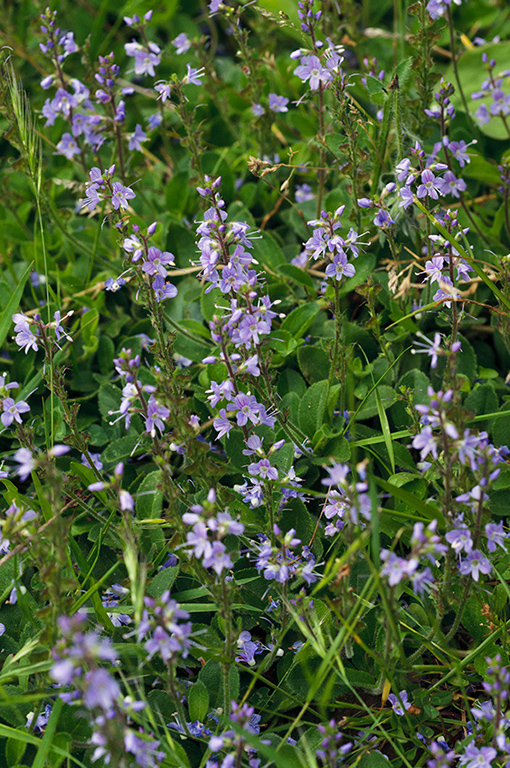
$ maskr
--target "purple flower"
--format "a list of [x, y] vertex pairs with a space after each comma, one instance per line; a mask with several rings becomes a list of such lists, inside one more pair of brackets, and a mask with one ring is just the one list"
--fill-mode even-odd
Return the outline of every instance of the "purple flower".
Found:
[[148, 126], [149, 130], [154, 130], [163, 122], [163, 118], [160, 112], [155, 112], [147, 117]]
[[55, 335], [58, 342], [63, 337], [72, 342], [72, 339], [66, 331], [61, 322], [61, 319], [65, 320], [69, 317], [72, 316], [73, 312], [68, 312], [62, 319], [60, 309], [54, 312], [54, 325]]
[[318, 90], [320, 82], [321, 83], [325, 84], [332, 80], [332, 75], [328, 68], [323, 67], [319, 58], [315, 55], [309, 55], [301, 58], [299, 66], [294, 70], [294, 74], [300, 78], [304, 82], [309, 81], [311, 90]]
[[415, 572], [411, 578], [414, 592], [421, 595], [426, 591], [428, 591], [434, 579], [433, 575], [429, 567], [426, 567], [423, 571]]
[[251, 666], [255, 665], [255, 655], [262, 653], [263, 648], [260, 642], [256, 641], [252, 641], [250, 632], [246, 631], [242, 631], [240, 634], [237, 642], [239, 650], [239, 655], [235, 657], [235, 661], [244, 662]]
[[[157, 274], [154, 279], [152, 285], [157, 301], [164, 301], [168, 299], [173, 298], [179, 293], [177, 289], [171, 282], [165, 282], [164, 278], [159, 274]], [[183, 361], [186, 358], [182, 358]]]
[[479, 108], [475, 111], [475, 117], [480, 125], [485, 125], [490, 122], [491, 116], [486, 104], [481, 104]]
[[[207, 527], [203, 521], [199, 520], [194, 525], [192, 531], [186, 534], [188, 544], [193, 548], [192, 552], [194, 556], [200, 559], [209, 555], [211, 551], [211, 544], [208, 538], [208, 531]], [[183, 522], [187, 522], [184, 518]]]
[[432, 432], [431, 427], [427, 425], [422, 429], [421, 433], [415, 436], [412, 443], [413, 448], [420, 450], [420, 457], [422, 462], [430, 452], [436, 460], [438, 456], [436, 439]]
[[147, 140], [147, 137], [145, 133], [141, 128], [140, 124], [136, 124], [135, 131], [129, 136], [128, 149], [141, 151], [142, 149], [141, 144]]
[[335, 464], [330, 467], [326, 467], [327, 472], [329, 473], [329, 477], [321, 480], [321, 484], [330, 487], [335, 485], [340, 488], [346, 487], [346, 478], [350, 471], [349, 466], [344, 464]]
[[225, 408], [221, 408], [219, 412], [219, 416], [214, 419], [213, 424], [218, 433], [217, 438], [219, 439], [226, 434], [227, 436], [232, 428], [232, 424], [227, 417]]
[[245, 344], [246, 349], [249, 349], [253, 343], [257, 345], [260, 343], [260, 335], [265, 335], [271, 332], [271, 326], [266, 320], [257, 315], [245, 314], [239, 325], [233, 341]]
[[183, 80], [183, 84], [201, 85], [203, 81], [199, 78], [203, 76], [204, 70], [203, 68], [197, 69], [193, 68], [187, 63], [187, 73]]
[[463, 561], [462, 560], [459, 566], [459, 571], [462, 575], [466, 575], [470, 574], [474, 580], [478, 582], [480, 573], [488, 574], [492, 571], [492, 566], [488, 559], [478, 550], [472, 550]]
[[510, 534], [503, 531], [503, 524], [501, 521], [497, 524], [493, 523], [489, 523], [485, 525], [485, 531], [488, 541], [488, 548], [491, 553], [495, 551], [497, 546], [499, 546], [506, 551], [507, 551], [504, 539], [510, 537]]
[[159, 46], [150, 42], [148, 50], [138, 44], [136, 48], [130, 48], [129, 50], [134, 50], [132, 54], [128, 53], [128, 46], [131, 44], [126, 44], [126, 54], [134, 56], [134, 70], [136, 75], [148, 75], [152, 77], [155, 75], [155, 66], [159, 65], [161, 59]]
[[381, 575], [387, 576], [389, 585], [394, 586], [398, 584], [402, 579], [413, 575], [420, 562], [416, 558], [412, 558], [409, 561], [399, 557], [394, 553], [387, 550], [381, 550], [381, 557], [385, 562], [381, 571]]
[[[469, 145], [464, 141], [462, 140], [458, 142], [454, 141], [449, 142], [448, 146], [449, 150], [457, 160], [462, 168], [471, 161], [470, 155], [465, 151]], [[475, 143], [474, 141], [469, 143]]]
[[156, 433], [156, 426], [162, 433], [165, 428], [163, 421], [165, 419], [170, 415], [170, 410], [166, 407], [157, 403], [156, 399], [151, 395], [147, 405], [147, 416], [145, 422], [145, 430], [154, 436]]
[[70, 160], [76, 155], [82, 153], [76, 141], [70, 133], [67, 132], [63, 134], [61, 141], [57, 142], [56, 149], [68, 159]]
[[269, 97], [269, 109], [277, 113], [281, 113], [288, 112], [288, 109], [287, 105], [290, 99], [278, 95], [274, 93], [270, 93], [268, 99]]
[[212, 541], [211, 549], [208, 555], [203, 558], [202, 565], [206, 568], [212, 568], [219, 576], [224, 569], [228, 569], [232, 567], [232, 562], [223, 543], [219, 541]]
[[255, 397], [241, 392], [233, 400], [228, 407], [228, 411], [238, 411], [236, 416], [238, 426], [242, 426], [246, 425], [249, 419], [253, 424], [257, 424], [260, 420], [258, 414], [260, 410], [260, 406]]
[[133, 496], [127, 491], [122, 488], [119, 492], [119, 499], [120, 507], [122, 511], [134, 511], [135, 506]]
[[419, 185], [417, 191], [417, 196], [420, 198], [428, 196], [433, 199], [438, 199], [438, 187], [439, 181], [429, 169], [425, 169], [421, 174], [422, 184]]
[[399, 162], [396, 167], [397, 175], [397, 180], [400, 182], [405, 182], [406, 186], [414, 179], [414, 174], [412, 173], [411, 162], [410, 158], [405, 158]]
[[426, 274], [428, 277], [430, 283], [439, 282], [442, 278], [442, 271], [444, 264], [444, 256], [434, 256], [432, 259], [427, 261], [425, 265], [425, 271], [419, 274]]
[[467, 553], [471, 553], [473, 546], [473, 541], [469, 529], [465, 528], [456, 528], [446, 534], [445, 538], [457, 555], [463, 550]]
[[252, 109], [253, 115], [257, 117], [263, 115], [265, 111], [263, 107], [260, 103], [256, 103], [252, 105]]
[[467, 768], [490, 768], [494, 765], [493, 761], [497, 755], [496, 749], [489, 747], [484, 747], [478, 748], [472, 743], [465, 748], [464, 754], [459, 757], [459, 765], [463, 765]]
[[267, 458], [265, 458], [256, 463], [253, 463], [248, 466], [248, 470], [251, 475], [258, 475], [261, 479], [266, 480], [278, 480], [278, 473], [277, 469], [273, 467]]
[[451, 170], [447, 170], [442, 179], [440, 178], [437, 179], [437, 187], [442, 195], [452, 194], [453, 197], [460, 198], [460, 192], [465, 191], [467, 187], [466, 182], [462, 179], [457, 179]]
[[116, 292], [120, 290], [122, 286], [126, 283], [126, 280], [121, 277], [116, 278], [108, 278], [105, 282], [105, 289], [109, 291]]
[[187, 52], [191, 46], [191, 42], [190, 41], [185, 33], [182, 33], [172, 40], [172, 44], [176, 49], [175, 54], [180, 55]]
[[19, 401], [16, 403], [12, 397], [5, 397], [2, 403], [3, 412], [0, 418], [4, 427], [10, 426], [14, 420], [18, 423], [23, 423], [19, 414], [28, 412], [30, 410], [30, 406], [24, 401]]
[[173, 254], [169, 252], [163, 252], [159, 249], [153, 246], [148, 248], [147, 259], [142, 265], [142, 270], [147, 274], [152, 275], [159, 274], [164, 278], [168, 275], [165, 265], [174, 264], [175, 258]]
[[337, 252], [333, 258], [333, 262], [326, 267], [325, 273], [327, 277], [334, 277], [338, 281], [342, 279], [342, 277], [351, 277], [355, 275], [356, 271], [354, 266], [348, 262], [345, 254]]
[[15, 341], [21, 348], [25, 348], [25, 353], [28, 353], [29, 349], [38, 350], [37, 338], [32, 331], [27, 317], [22, 313], [17, 313], [12, 316], [13, 321], [15, 324], [14, 330], [16, 334]]
[[380, 208], [377, 214], [374, 219], [374, 224], [379, 227], [386, 227], [391, 225], [395, 223], [391, 217], [388, 211], [384, 210], [385, 209]]
[[64, 53], [60, 54], [58, 57], [59, 62], [61, 62], [69, 55], [77, 51], [78, 47], [74, 40], [74, 32], [68, 32], [59, 39], [59, 44], [64, 48]]
[[425, 335], [418, 331], [416, 335], [422, 339], [422, 342], [419, 341], [414, 344], [414, 348], [411, 350], [412, 354], [425, 353], [431, 357], [431, 368], [437, 368], [438, 356], [441, 352], [442, 336], [439, 332], [435, 334], [433, 343]]
[[[93, 453], [89, 452], [89, 456], [93, 464], [97, 470], [102, 470], [103, 466], [101, 459], [101, 453]], [[91, 466], [84, 454], [81, 454], [81, 463], [85, 466], [91, 468]]]
[[399, 204], [399, 208], [404, 207], [402, 208], [406, 209], [413, 203], [414, 197], [412, 191], [408, 186], [403, 186], [399, 191], [400, 200]]
[[86, 689], [83, 696], [83, 703], [87, 708], [92, 709], [95, 707], [99, 707], [105, 711], [109, 710], [119, 697], [120, 693], [119, 685], [106, 669], [100, 668], [88, 672], [85, 676]]
[[78, 106], [78, 100], [75, 95], [71, 95], [64, 88], [58, 88], [58, 89], [52, 102], [52, 106], [56, 113], [60, 113], [66, 118], [70, 117], [71, 110]]
[[13, 458], [20, 466], [16, 469], [16, 473], [24, 482], [35, 468], [35, 461], [29, 449], [25, 448], [20, 448], [14, 454]]
[[168, 99], [170, 99], [171, 94], [171, 90], [170, 85], [165, 83], [160, 83], [153, 88], [159, 93], [158, 100], [161, 99], [163, 103]]
[[112, 204], [115, 210], [119, 210], [119, 207], [126, 209], [129, 207], [128, 200], [135, 198], [135, 194], [129, 187], [125, 187], [119, 182], [114, 182], [113, 187]]
[[408, 699], [408, 693], [404, 690], [399, 692], [399, 698], [394, 694], [388, 694], [388, 700], [392, 706], [393, 710], [397, 715], [402, 716], [404, 715], [404, 711], [403, 706], [407, 711], [411, 705]]
[[295, 202], [300, 203], [310, 200], [314, 200], [315, 196], [310, 185], [305, 183], [301, 185], [296, 185], [295, 192]]

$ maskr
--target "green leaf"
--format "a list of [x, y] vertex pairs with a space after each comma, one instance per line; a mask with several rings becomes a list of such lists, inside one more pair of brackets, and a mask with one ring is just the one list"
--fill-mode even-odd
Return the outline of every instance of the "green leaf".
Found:
[[395, 473], [395, 460], [392, 439], [386, 412], [387, 405], [383, 406], [380, 390], [379, 386], [375, 391], [377, 409], [380, 421], [385, 444], [389, 456], [391, 469], [393, 474]]
[[[300, 401], [298, 418], [300, 428], [311, 440], [322, 424], [324, 414], [326, 407], [326, 401], [330, 397], [330, 388], [327, 380], [323, 380], [312, 384], [308, 390], [303, 396]], [[335, 385], [331, 390], [335, 390], [338, 394], [339, 385]]]
[[260, 232], [254, 249], [256, 258], [261, 263], [266, 265], [272, 269], [276, 269], [280, 265], [287, 264], [283, 253], [277, 241], [273, 235], [266, 231]]
[[244, 456], [242, 452], [246, 447], [242, 430], [240, 428], [234, 427], [223, 441], [226, 454], [230, 461], [228, 471], [233, 472], [241, 472], [248, 462], [247, 459], [249, 457]]
[[510, 446], [510, 402], [506, 402], [501, 407], [499, 417], [492, 419], [490, 429], [494, 443], [498, 446], [506, 445]]
[[102, 461], [109, 463], [117, 463], [125, 458], [130, 457], [139, 439], [136, 435], [132, 436], [125, 436], [111, 442], [108, 445], [102, 454]]
[[[472, 392], [469, 394], [464, 403], [464, 407], [475, 415], [481, 415], [495, 412], [498, 408], [498, 398], [492, 386], [486, 383], [476, 385]], [[479, 423], [480, 429], [485, 429], [487, 424], [486, 420]]]
[[191, 722], [197, 721], [204, 722], [205, 719], [209, 710], [209, 695], [205, 684], [199, 679], [188, 689], [187, 694], [190, 718]]
[[32, 270], [32, 263], [29, 264], [22, 276], [7, 305], [0, 316], [0, 347], [2, 347], [6, 339], [13, 321], [12, 320], [12, 315], [17, 312], [25, 284]]
[[299, 285], [302, 285], [314, 291], [314, 284], [310, 275], [304, 269], [292, 264], [283, 264], [278, 266], [277, 271], [281, 274], [291, 279], [291, 280]]
[[83, 352], [78, 359], [83, 360], [95, 354], [98, 347], [99, 339], [97, 332], [97, 328], [99, 320], [99, 312], [95, 309], [90, 309], [82, 315], [80, 325], [81, 337], [83, 344]]
[[380, 413], [380, 408], [387, 409], [391, 407], [397, 398], [396, 392], [392, 387], [385, 385], [380, 385], [370, 394], [369, 394], [356, 416], [357, 420], [366, 420]]
[[436, 506], [419, 499], [415, 496], [394, 484], [386, 481], [379, 477], [375, 477], [375, 482], [384, 490], [401, 500], [405, 502], [413, 509], [420, 513], [425, 520], [430, 521], [437, 518], [440, 527], [444, 529], [445, 523], [444, 517]]
[[7, 739], [5, 746], [5, 754], [7, 765], [11, 768], [20, 762], [26, 750], [27, 744], [11, 737]]
[[108, 411], [118, 411], [121, 400], [121, 393], [120, 389], [109, 382], [104, 382], [100, 387], [98, 395], [98, 399], [99, 409], [103, 419], [109, 423], [112, 418]]
[[310, 302], [302, 305], [291, 312], [283, 321], [281, 325], [281, 329], [290, 333], [294, 339], [298, 339], [304, 335], [321, 309], [321, 305], [317, 302]]
[[136, 515], [139, 520], [154, 518], [159, 517], [161, 512], [163, 500], [163, 494], [157, 487], [161, 481], [161, 470], [156, 470], [146, 475], [138, 488], [136, 496]]
[[312, 383], [323, 380], [328, 378], [331, 362], [328, 353], [319, 347], [311, 345], [304, 345], [298, 350], [297, 357], [300, 370], [307, 381]]
[[[211, 708], [224, 707], [224, 690], [222, 669], [219, 663], [213, 660], [209, 660], [201, 669], [198, 678], [204, 685], [209, 695], [210, 701]], [[239, 693], [240, 682], [239, 679], [239, 672], [236, 667], [231, 666], [229, 672], [229, 679], [230, 699], [237, 700]]]
[[174, 174], [171, 179], [167, 183], [165, 189], [165, 200], [167, 209], [177, 214], [182, 214], [186, 206], [190, 190], [189, 175], [188, 171], [182, 171]]
[[179, 573], [179, 566], [163, 568], [152, 580], [147, 590], [150, 596], [154, 598], [159, 598], [166, 590], [170, 590], [174, 583]]

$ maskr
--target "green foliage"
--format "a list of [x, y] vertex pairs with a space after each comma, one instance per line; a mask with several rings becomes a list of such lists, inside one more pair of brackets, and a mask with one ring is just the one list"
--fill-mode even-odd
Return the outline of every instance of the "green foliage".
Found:
[[[474, 736], [465, 731], [476, 703], [489, 697], [486, 684], [505, 680], [510, 593], [509, 508], [510, 222], [509, 16], [505, 4], [479, 0], [444, 6], [444, 17], [433, 20], [430, 5], [383, 2], [305, 3], [313, 33], [303, 27], [296, 2], [166, 2], [151, 10], [147, 0], [59, 2], [54, 40], [50, 16], [38, 23], [36, 4], [23, 0], [3, 8], [0, 60], [0, 343], [4, 365], [0, 371], [2, 508], [0, 515], [0, 764], [15, 768], [159, 765], [181, 768], [260, 762], [269, 768], [424, 766], [432, 759], [432, 743], [445, 735], [461, 764], [473, 759], [465, 749], [499, 748], [493, 764], [505, 765], [506, 704], [496, 720], [478, 716]], [[103, 83], [104, 71], [109, 53], [120, 69]]]

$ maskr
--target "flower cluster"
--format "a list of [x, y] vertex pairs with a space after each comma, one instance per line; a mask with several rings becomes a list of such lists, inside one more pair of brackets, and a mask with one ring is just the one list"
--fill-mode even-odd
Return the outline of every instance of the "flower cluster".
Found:
[[[61, 313], [58, 309], [54, 314], [54, 321], [47, 323], [43, 323], [40, 314], [35, 314], [32, 318], [22, 313], [16, 313], [11, 317], [15, 325], [14, 330], [16, 334], [15, 341], [27, 354], [30, 349], [37, 351], [41, 344], [47, 353], [50, 351], [50, 347], [54, 345], [59, 348], [59, 343], [63, 337], [72, 343], [72, 339], [65, 329], [62, 323], [74, 314], [72, 310], [62, 317]], [[56, 337], [54, 342], [49, 333], [49, 331]], [[13, 388], [12, 384], [6, 388]]]
[[125, 23], [130, 27], [138, 30], [143, 38], [143, 43], [138, 43], [134, 37], [131, 42], [125, 44], [125, 48], [126, 54], [134, 59], [134, 74], [138, 75], [155, 77], [155, 68], [160, 64], [161, 58], [161, 48], [155, 43], [148, 41], [145, 34], [145, 24], [151, 20], [153, 10], [146, 12], [142, 20], [135, 13], [133, 17], [124, 17]]
[[187, 525], [192, 526], [192, 531], [186, 534], [188, 551], [201, 561], [204, 568], [213, 569], [218, 576], [225, 570], [232, 568], [232, 563], [226, 547], [222, 540], [228, 534], [239, 536], [244, 533], [244, 525], [232, 518], [228, 511], [219, 512], [214, 516], [214, 510], [216, 498], [215, 492], [212, 488], [208, 493], [207, 502], [203, 505], [193, 505], [190, 510], [183, 515], [182, 520]]
[[317, 727], [322, 738], [319, 748], [314, 752], [323, 765], [328, 766], [337, 766], [341, 764], [344, 758], [353, 747], [353, 743], [349, 742], [342, 744], [343, 734], [338, 729], [337, 724], [333, 718], [325, 725], [319, 724]]
[[7, 374], [5, 372], [0, 378], [0, 397], [2, 409], [2, 413], [0, 417], [1, 422], [4, 427], [10, 427], [14, 421], [20, 424], [22, 423], [21, 414], [26, 413], [31, 409], [28, 403], [22, 400], [15, 401], [9, 391], [20, 388], [18, 382], [14, 382], [6, 383]]
[[491, 100], [488, 106], [486, 102], [482, 103], [475, 113], [475, 117], [481, 126], [488, 123], [492, 117], [499, 117], [505, 122], [506, 116], [510, 114], [510, 93], [506, 93], [503, 89], [503, 86], [510, 76], [510, 70], [505, 70], [496, 75], [493, 72], [497, 62], [493, 59], [489, 59], [487, 53], [482, 53], [482, 61], [486, 68], [489, 76], [483, 81], [480, 91], [473, 93], [471, 98], [475, 100], [486, 99]]
[[[258, 734], [260, 730], [259, 722], [262, 716], [255, 714], [254, 708], [244, 704], [240, 706], [233, 700], [231, 706], [230, 721], [238, 726], [236, 730], [229, 728], [219, 735], [212, 736], [208, 745], [210, 750], [215, 753], [226, 749], [228, 753], [221, 763], [221, 768], [232, 768], [235, 764], [236, 758], [242, 756], [243, 752], [247, 753], [249, 759], [247, 764], [252, 768], [259, 768], [260, 760], [255, 758], [256, 750], [249, 746], [243, 738], [243, 731], [249, 734]], [[215, 760], [209, 760], [206, 768], [220, 768], [220, 763]]]
[[410, 578], [415, 592], [420, 594], [429, 589], [433, 582], [433, 575], [429, 566], [418, 572], [421, 559], [425, 557], [425, 561], [435, 565], [438, 560], [446, 554], [448, 547], [441, 543], [441, 538], [436, 534], [437, 520], [433, 520], [426, 528], [422, 522], [415, 523], [411, 540], [411, 551], [406, 558], [399, 557], [395, 553], [385, 549], [381, 550], [381, 559], [385, 562], [380, 574], [388, 578], [389, 586], [394, 586], [400, 583], [404, 577]]
[[342, 237], [338, 231], [342, 226], [341, 218], [345, 208], [344, 204], [332, 214], [323, 210], [319, 219], [315, 219], [308, 222], [310, 226], [314, 227], [312, 235], [304, 244], [305, 253], [314, 260], [330, 258], [331, 262], [326, 268], [325, 273], [327, 277], [332, 278], [338, 281], [345, 277], [353, 277], [356, 272], [354, 265], [349, 262], [349, 257], [357, 258], [359, 254], [358, 233], [351, 227], [346, 236]]
[[62, 637], [53, 650], [54, 663], [50, 670], [50, 676], [58, 685], [70, 689], [59, 694], [66, 703], [83, 707], [92, 713], [94, 730], [90, 742], [95, 746], [92, 762], [102, 758], [107, 765], [114, 755], [123, 755], [134, 764], [151, 768], [159, 764], [166, 754], [159, 748], [159, 742], [152, 739], [140, 728], [136, 731], [130, 724], [134, 715], [145, 707], [145, 703], [122, 696], [121, 686], [106, 664], [114, 669], [117, 662], [117, 655], [110, 640], [102, 637], [95, 631], [85, 632], [86, 615], [79, 613], [71, 617], [60, 617], [58, 624]]
[[442, 17], [452, 5], [452, 2], [457, 5], [461, 5], [462, 0], [429, 0], [426, 7], [427, 11], [430, 15], [431, 19], [436, 20]]
[[286, 534], [282, 533], [278, 526], [274, 524], [273, 533], [278, 543], [273, 545], [267, 536], [259, 535], [260, 541], [256, 546], [256, 567], [266, 580], [274, 580], [282, 584], [295, 577], [302, 577], [308, 585], [314, 583], [319, 577], [315, 570], [315, 559], [308, 546], [303, 546], [300, 555], [293, 550], [301, 543], [300, 539], [296, 538], [294, 529], [289, 530]]
[[34, 510], [20, 508], [14, 501], [4, 512], [5, 518], [0, 521], [0, 552], [5, 555], [10, 549], [12, 540], [18, 543], [22, 541], [26, 541], [36, 530], [34, 523], [37, 519], [37, 514]]
[[124, 418], [126, 430], [128, 429], [133, 415], [140, 414], [145, 421], [145, 431], [155, 438], [158, 430], [161, 434], [165, 429], [165, 421], [170, 415], [170, 409], [160, 403], [155, 396], [157, 389], [155, 385], [142, 382], [138, 377], [140, 370], [140, 355], [131, 356], [131, 350], [123, 349], [119, 358], [114, 359], [114, 363], [117, 373], [124, 379], [124, 383], [119, 411], [109, 411], [109, 415], [120, 414], [117, 421]]
[[125, 186], [121, 183], [112, 181], [116, 169], [116, 165], [111, 165], [107, 170], [103, 172], [97, 167], [93, 167], [89, 175], [90, 180], [86, 185], [86, 197], [82, 202], [82, 207], [88, 207], [89, 211], [93, 211], [98, 204], [104, 200], [109, 200], [114, 210], [125, 209], [129, 207], [129, 200], [134, 199], [136, 195], [131, 188]]
[[267, 413], [266, 406], [258, 401], [254, 395], [239, 388], [238, 377], [245, 374], [257, 377], [261, 374], [259, 363], [261, 344], [271, 331], [272, 320], [278, 316], [272, 309], [273, 303], [268, 296], [259, 297], [257, 291], [260, 276], [252, 267], [254, 259], [248, 249], [252, 249], [253, 245], [249, 238], [249, 225], [244, 222], [228, 222], [224, 202], [219, 195], [221, 181], [219, 177], [213, 180], [206, 176], [205, 181], [209, 186], [198, 189], [200, 195], [209, 201], [210, 205], [197, 229], [200, 264], [202, 268], [201, 276], [210, 283], [205, 292], [218, 289], [221, 294], [230, 295], [230, 307], [221, 315], [215, 314], [210, 323], [212, 341], [219, 347], [219, 355], [210, 355], [201, 362], [210, 364], [220, 361], [226, 365], [228, 378], [221, 382], [212, 381], [209, 398], [212, 407], [225, 403], [214, 423], [219, 436], [228, 435], [232, 427], [229, 418], [235, 415], [237, 425], [247, 431], [249, 427], [261, 424], [274, 427], [275, 417]]
[[144, 641], [144, 647], [150, 660], [155, 654], [161, 657], [166, 665], [179, 657], [185, 659], [193, 642], [191, 641], [192, 627], [188, 612], [182, 609], [178, 603], [170, 598], [170, 593], [167, 589], [159, 598], [144, 597], [144, 603], [145, 607], [137, 631], [138, 642]]
[[[407, 209], [413, 202], [415, 194], [418, 199], [436, 200], [451, 193], [454, 197], [459, 197], [459, 193], [467, 188], [464, 180], [458, 179], [446, 163], [436, 161], [434, 156], [428, 158], [420, 143], [416, 140], [414, 148], [410, 151], [418, 160], [418, 168], [413, 167], [411, 158], [407, 157], [400, 161], [396, 167], [397, 180], [402, 184], [398, 193], [400, 200], [398, 204], [401, 208]], [[444, 176], [439, 175], [445, 170]], [[416, 189], [412, 189], [416, 183]]]
[[[291, 54], [292, 59], [300, 58], [300, 62], [294, 71], [295, 75], [300, 78], [303, 83], [308, 82], [311, 90], [315, 91], [321, 88], [325, 88], [332, 84], [335, 79], [343, 77], [343, 72], [341, 66], [343, 59], [341, 52], [343, 50], [341, 46], [334, 46], [331, 42], [329, 47], [323, 48], [322, 41], [316, 41], [314, 49], [310, 51], [303, 49], [298, 49]], [[315, 17], [322, 12], [315, 13]]]
[[176, 296], [178, 292], [176, 287], [171, 283], [166, 281], [168, 274], [167, 266], [174, 266], [175, 260], [174, 255], [167, 251], [163, 251], [155, 246], [149, 244], [150, 239], [157, 231], [157, 221], [149, 225], [144, 235], [137, 224], [132, 226], [132, 234], [124, 239], [122, 246], [128, 261], [133, 264], [137, 264], [142, 276], [146, 279], [145, 284], [149, 286], [156, 301], [160, 302]]
[[356, 526], [364, 526], [371, 518], [371, 510], [372, 506], [368, 491], [365, 463], [361, 462], [356, 466], [358, 478], [355, 483], [349, 483], [347, 477], [350, 473], [349, 465], [342, 464], [336, 464], [331, 467], [326, 468], [330, 476], [322, 480], [322, 484], [328, 487], [327, 495], [323, 511], [324, 517], [329, 521], [325, 528], [325, 535], [332, 536], [344, 528], [346, 524], [350, 523]]
[[438, 462], [442, 472], [446, 472], [445, 461], [456, 462], [472, 471], [472, 480], [467, 479], [467, 491], [454, 497], [458, 510], [457, 514], [453, 506], [448, 509], [448, 530], [445, 537], [447, 543], [459, 558], [458, 568], [461, 575], [469, 575], [478, 582], [480, 573], [487, 574], [493, 569], [490, 560], [480, 549], [481, 541], [485, 540], [489, 553], [494, 553], [498, 547], [506, 551], [505, 540], [508, 536], [501, 522], [497, 524], [490, 521], [490, 514], [487, 508], [491, 486], [500, 474], [501, 465], [509, 451], [506, 446], [497, 448], [489, 442], [487, 432], [477, 434], [466, 428], [461, 432], [456, 423], [458, 413], [452, 390], [435, 392], [428, 387], [429, 404], [415, 406], [421, 415], [422, 429], [413, 439], [413, 447], [420, 451], [423, 471], [432, 465], [424, 461], [429, 454]]

